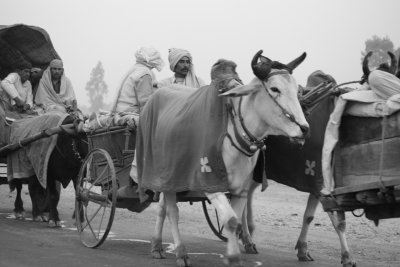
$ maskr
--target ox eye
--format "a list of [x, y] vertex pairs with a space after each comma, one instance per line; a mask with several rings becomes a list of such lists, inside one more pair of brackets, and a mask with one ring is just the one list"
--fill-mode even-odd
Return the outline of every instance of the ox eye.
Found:
[[270, 90], [275, 93], [280, 93], [280, 90], [276, 87], [271, 87]]

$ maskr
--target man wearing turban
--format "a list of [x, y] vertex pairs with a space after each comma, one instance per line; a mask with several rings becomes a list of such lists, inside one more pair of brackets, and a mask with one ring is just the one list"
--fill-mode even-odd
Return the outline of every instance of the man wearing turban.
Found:
[[123, 78], [119, 87], [117, 96], [112, 106], [112, 112], [130, 112], [139, 113], [149, 98], [154, 92], [156, 88], [153, 86], [156, 82], [155, 75], [152, 69], [155, 68], [159, 71], [163, 68], [164, 64], [159, 52], [152, 47], [142, 47], [135, 52], [136, 64], [127, 72]]
[[192, 58], [191, 54], [187, 50], [174, 48], [170, 48], [169, 51], [169, 57], [168, 57], [170, 65], [170, 69], [174, 72], [174, 76], [163, 80], [158, 83], [159, 88], [167, 86], [174, 84], [179, 84], [194, 88], [199, 88], [205, 85], [204, 81], [199, 77], [195, 75]]
[[76, 110], [77, 106], [76, 98], [72, 84], [69, 78], [65, 75], [62, 61], [58, 59], [53, 59], [49, 65], [43, 73], [43, 75], [39, 83], [35, 98], [35, 104], [43, 107], [44, 111], [47, 112], [53, 110], [57, 110], [66, 111], [67, 107]]
[[32, 66], [29, 62], [21, 62], [15, 69], [15, 71], [9, 74], [5, 79], [1, 81], [1, 88], [5, 91], [2, 94], [9, 106], [7, 109], [13, 110], [17, 110], [21, 112], [29, 110], [32, 108], [33, 104], [32, 88], [29, 79]]

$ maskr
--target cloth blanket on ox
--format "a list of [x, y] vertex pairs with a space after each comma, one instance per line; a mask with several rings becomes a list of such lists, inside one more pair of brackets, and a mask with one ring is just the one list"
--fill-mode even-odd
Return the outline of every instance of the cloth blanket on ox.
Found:
[[[267, 148], [265, 154], [265, 170], [267, 178], [294, 188], [300, 191], [319, 194], [323, 183], [322, 169], [321, 162], [325, 128], [331, 113], [334, 107], [334, 102], [332, 96], [321, 102], [306, 118], [310, 126], [310, 134], [306, 139], [305, 143], [302, 147], [294, 144], [286, 137], [280, 136], [269, 136], [266, 141]], [[255, 168], [255, 178], [257, 178], [257, 173], [260, 174], [262, 166], [261, 157], [260, 157]]]
[[136, 143], [136, 157], [138, 173], [138, 183], [142, 194], [145, 189], [163, 192], [199, 191], [204, 192], [223, 192], [228, 190], [228, 186], [226, 170], [222, 157], [221, 149], [223, 140], [226, 133], [228, 116], [225, 106], [225, 98], [218, 97], [218, 90], [211, 85], [196, 90], [184, 89], [177, 87], [168, 87], [159, 89], [150, 99], [142, 111], [138, 128]]
[[[53, 136], [35, 141], [29, 144], [25, 147], [19, 149], [7, 155], [7, 172], [8, 180], [31, 177], [30, 176], [36, 175], [43, 188], [46, 188], [47, 182], [47, 168], [50, 157], [53, 150], [56, 145], [58, 135], [53, 135]], [[55, 112], [51, 112], [33, 118], [23, 119], [14, 121], [11, 127], [10, 139], [10, 143], [17, 143], [21, 140], [34, 135], [49, 128], [60, 126], [68, 115], [67, 113]]]

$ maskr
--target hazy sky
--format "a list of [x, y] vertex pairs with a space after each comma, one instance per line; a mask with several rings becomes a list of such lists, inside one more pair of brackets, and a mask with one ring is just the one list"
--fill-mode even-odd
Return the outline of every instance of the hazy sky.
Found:
[[158, 80], [172, 75], [168, 62], [168, 49], [172, 47], [188, 49], [192, 54], [196, 73], [206, 81], [210, 81], [209, 75], [212, 64], [219, 58], [231, 59], [238, 64], [238, 73], [246, 84], [253, 76], [250, 65], [251, 58], [260, 49], [264, 49], [264, 55], [272, 59], [287, 63], [305, 51], [308, 55], [304, 63], [297, 68], [294, 74], [299, 84], [305, 85], [308, 74], [318, 69], [330, 74], [340, 83], [359, 79], [362, 73], [360, 63], [361, 51], [365, 50], [365, 41], [373, 36], [388, 37], [392, 40], [396, 48], [400, 46], [399, 12], [400, 8], [400, 0], [281, 0], [277, 1], [263, 0], [258, 1], [246, 0], [203, 0], [197, 1], [185, 0], [64, 0], [1, 0], [0, 17], [0, 24], [5, 25], [20, 23], [42, 27], [48, 32], [56, 50], [63, 60], [66, 74], [72, 81], [80, 104], [87, 105], [85, 86], [90, 77], [91, 71], [100, 60], [105, 70], [105, 80], [109, 90], [108, 103], [113, 98], [121, 78], [134, 63], [134, 52], [141, 46], [152, 46], [159, 50], [166, 63], [162, 72], [155, 71]]

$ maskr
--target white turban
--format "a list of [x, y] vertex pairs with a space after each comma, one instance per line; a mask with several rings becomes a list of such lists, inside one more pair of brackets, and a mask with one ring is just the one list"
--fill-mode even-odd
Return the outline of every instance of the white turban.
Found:
[[170, 49], [169, 50], [169, 54], [168, 58], [170, 65], [170, 70], [174, 72], [175, 67], [180, 60], [185, 56], [189, 58], [192, 63], [192, 57], [190, 53], [186, 50], [182, 49], [172, 48]]
[[136, 59], [136, 62], [139, 63], [143, 64], [149, 67], [150, 68], [155, 68], [159, 71], [161, 71], [164, 65], [164, 61], [162, 59], [160, 54], [157, 50], [152, 47], [141, 47], [140, 49], [136, 51], [135, 55]]
[[63, 68], [63, 64], [62, 60], [58, 59], [55, 59], [51, 61], [49, 65], [51, 69], [52, 67], [55, 68]]

